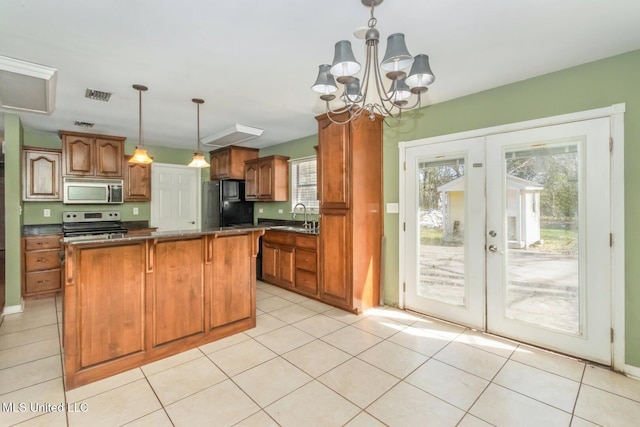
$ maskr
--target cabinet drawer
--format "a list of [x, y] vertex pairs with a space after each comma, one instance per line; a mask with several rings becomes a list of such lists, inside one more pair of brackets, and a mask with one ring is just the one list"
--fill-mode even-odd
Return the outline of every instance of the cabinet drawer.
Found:
[[27, 273], [25, 279], [25, 287], [28, 294], [48, 291], [59, 290], [61, 285], [60, 276], [60, 269], [50, 271]]
[[299, 248], [310, 249], [315, 250], [317, 247], [317, 236], [313, 235], [306, 235], [297, 233], [296, 238], [296, 247]]
[[37, 271], [49, 270], [59, 268], [61, 264], [58, 250], [48, 250], [44, 251], [25, 252], [25, 270], [27, 273]]
[[316, 274], [314, 273], [302, 270], [296, 269], [295, 280], [295, 287], [308, 293], [315, 295], [317, 294], [317, 283]]
[[296, 252], [296, 268], [305, 270], [316, 273], [316, 253], [311, 251], [298, 249]]
[[30, 251], [35, 250], [60, 248], [60, 240], [62, 237], [62, 235], [46, 235], [48, 236], [25, 237], [25, 250]]
[[262, 239], [265, 242], [276, 243], [291, 246], [295, 246], [295, 237], [297, 233], [290, 232], [276, 231], [268, 230], [270, 231], [266, 231]]

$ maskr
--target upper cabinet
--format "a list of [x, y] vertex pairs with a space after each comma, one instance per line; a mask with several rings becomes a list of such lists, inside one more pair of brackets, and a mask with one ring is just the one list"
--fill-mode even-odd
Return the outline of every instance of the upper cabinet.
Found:
[[288, 201], [289, 179], [289, 170], [288, 163], [289, 157], [275, 155], [256, 159], [245, 162], [245, 199], [249, 201]]
[[81, 133], [75, 132], [61, 131], [63, 164], [63, 176], [106, 178], [123, 179], [123, 173], [124, 137], [119, 137]]
[[210, 152], [210, 179], [215, 180], [234, 179], [241, 180], [245, 180], [244, 171], [244, 167], [245, 161], [258, 158], [258, 149], [234, 146], [228, 146]]
[[23, 200], [27, 201], [50, 200], [62, 200], [61, 183], [61, 150], [30, 147], [23, 147]]
[[127, 155], [124, 159], [122, 168], [124, 173], [124, 202], [135, 201], [151, 201], [151, 170], [152, 164], [148, 164], [128, 163], [131, 156]]

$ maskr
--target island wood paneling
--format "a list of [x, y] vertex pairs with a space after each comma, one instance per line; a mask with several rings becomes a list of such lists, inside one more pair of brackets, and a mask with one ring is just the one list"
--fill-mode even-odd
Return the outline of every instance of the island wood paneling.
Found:
[[258, 252], [258, 237], [265, 233], [263, 229], [220, 231], [214, 234], [193, 232], [186, 235], [140, 236], [91, 242], [85, 241], [65, 245], [64, 304], [63, 328], [65, 371], [65, 388], [69, 390], [254, 327], [256, 323], [255, 292], [255, 258]]
[[143, 278], [145, 261], [144, 243], [136, 243], [116, 247], [90, 248], [80, 252], [78, 260], [78, 269], [79, 275], [77, 280], [79, 304], [82, 308], [78, 323], [80, 359], [80, 368], [86, 368], [96, 364], [128, 355], [144, 350], [143, 320], [144, 314], [144, 282]]
[[252, 258], [245, 256], [253, 250], [250, 234], [245, 236], [220, 236], [212, 240], [212, 256], [215, 261], [212, 266], [211, 287], [211, 327], [214, 328], [241, 320], [250, 318], [255, 311], [255, 286], [251, 286], [252, 281], [251, 274], [255, 277], [255, 261], [252, 269]]
[[155, 271], [153, 283], [153, 321], [154, 346], [162, 344], [194, 334], [204, 332], [204, 313], [203, 266], [201, 262], [194, 262], [202, 259], [204, 238], [189, 240], [167, 241], [157, 242], [155, 250]]

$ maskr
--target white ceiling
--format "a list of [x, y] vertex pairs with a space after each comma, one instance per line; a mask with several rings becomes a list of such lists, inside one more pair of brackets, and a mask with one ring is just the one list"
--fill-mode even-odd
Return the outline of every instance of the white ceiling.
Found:
[[[316, 77], [318, 64], [332, 62], [334, 43], [342, 39], [351, 40], [357, 59], [364, 61], [364, 42], [353, 37], [353, 31], [368, 24], [369, 10], [358, 0], [273, 0], [269, 1], [171, 0], [1, 0], [0, 5], [0, 54], [58, 69], [56, 109], [50, 116], [20, 112], [22, 123], [27, 128], [45, 131], [86, 130], [73, 125], [76, 120], [97, 123], [89, 132], [125, 136], [132, 141], [138, 140], [138, 92], [130, 87], [135, 83], [147, 85], [150, 91], [143, 93], [144, 138], [147, 145], [196, 148], [196, 106], [190, 101], [194, 96], [206, 100], [201, 107], [201, 135], [203, 139], [237, 123], [265, 129], [261, 137], [243, 145], [264, 147], [317, 133], [315, 116], [323, 112], [324, 105], [310, 89]], [[411, 54], [428, 53], [436, 79], [422, 104], [432, 104], [640, 48], [640, 0], [386, 0], [375, 11], [381, 36], [380, 56], [384, 54], [388, 34], [403, 31]], [[86, 88], [114, 92], [108, 104], [84, 98]]]

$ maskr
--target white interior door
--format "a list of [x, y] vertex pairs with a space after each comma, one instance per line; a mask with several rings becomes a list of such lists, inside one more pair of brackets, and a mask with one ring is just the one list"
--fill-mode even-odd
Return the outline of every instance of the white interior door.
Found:
[[484, 223], [484, 146], [483, 137], [465, 140], [418, 146], [406, 150], [406, 230], [407, 242], [404, 265], [406, 276], [404, 300], [406, 308], [421, 312], [483, 330], [485, 322], [484, 309]]
[[192, 230], [200, 227], [200, 169], [178, 165], [154, 163], [152, 169], [152, 192], [151, 215], [151, 226], [158, 227], [158, 231], [183, 230]]
[[487, 329], [495, 333], [609, 365], [611, 361], [611, 295], [609, 118], [604, 118], [506, 133], [487, 137], [487, 297]]

